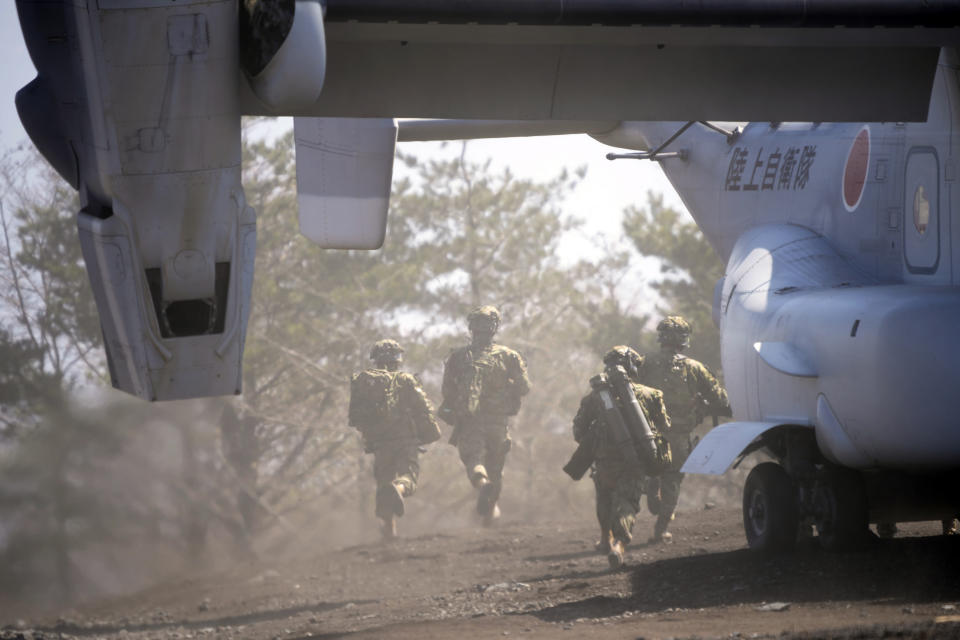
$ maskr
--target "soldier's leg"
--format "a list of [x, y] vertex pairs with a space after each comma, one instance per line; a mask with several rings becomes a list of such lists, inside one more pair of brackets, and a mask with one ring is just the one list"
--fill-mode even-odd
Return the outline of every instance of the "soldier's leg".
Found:
[[489, 430], [486, 437], [484, 462], [492, 488], [492, 497], [494, 501], [498, 498], [502, 487], [503, 470], [508, 453], [512, 446], [512, 441], [508, 435], [506, 425], [494, 425]]
[[399, 486], [404, 497], [408, 497], [413, 495], [416, 489], [420, 471], [419, 458], [420, 453], [417, 445], [410, 445], [402, 448], [398, 453], [396, 460], [395, 477], [393, 481], [394, 485]]
[[488, 478], [488, 472], [484, 464], [485, 449], [486, 445], [483, 432], [476, 426], [471, 426], [462, 430], [457, 443], [458, 452], [469, 480], [475, 488], [479, 488]]
[[375, 502], [375, 514], [378, 518], [385, 519], [394, 515], [390, 497], [388, 491], [395, 493], [391, 483], [394, 477], [393, 462], [391, 452], [387, 447], [374, 452], [374, 459], [373, 470], [376, 487]]
[[692, 450], [692, 442], [688, 431], [684, 430], [677, 432], [671, 441], [672, 459], [670, 469], [662, 473], [660, 477], [660, 504], [651, 542], [658, 542], [672, 537], [667, 531], [669, 523], [673, 520], [675, 510], [679, 500], [680, 488], [684, 475], [679, 470], [689, 456]]
[[[416, 475], [409, 475], [409, 455], [405, 447], [383, 447], [375, 452], [374, 459], [374, 475], [376, 483], [376, 516], [384, 520], [386, 525], [394, 518], [403, 515], [404, 511], [403, 497], [408, 486], [412, 489], [415, 483]], [[415, 472], [420, 471], [415, 457], [413, 460]]]
[[658, 515], [660, 510], [661, 500], [660, 476], [652, 476], [647, 479], [644, 491], [647, 497], [647, 502], [648, 510], [651, 515]]
[[601, 554], [607, 554], [610, 550], [611, 523], [612, 505], [612, 487], [605, 482], [608, 479], [603, 475], [601, 470], [595, 469], [592, 474], [592, 478], [595, 487], [596, 507], [596, 514], [600, 531], [600, 537], [595, 547]]
[[488, 476], [488, 483], [481, 487], [477, 505], [477, 513], [484, 517], [487, 524], [499, 515], [499, 509], [497, 505], [502, 489], [502, 477], [506, 458], [512, 444], [507, 431], [507, 424], [498, 424], [488, 425], [486, 429], [484, 463]]
[[684, 474], [674, 470], [668, 470], [661, 475], [660, 488], [661, 502], [658, 516], [655, 524], [653, 537], [652, 541], [657, 542], [663, 539], [669, 539], [667, 528], [672, 518], [678, 502], [680, 493], [680, 487]]
[[628, 473], [620, 473], [615, 484], [612, 488], [610, 502], [611, 506], [610, 519], [611, 529], [615, 538], [624, 544], [628, 544], [632, 539], [632, 531], [640, 506], [640, 497], [642, 493], [643, 479]]
[[632, 530], [640, 504], [640, 498], [642, 494], [644, 479], [629, 473], [620, 473], [612, 490], [610, 523], [611, 521], [610, 550], [607, 557], [611, 568], [616, 569], [623, 565], [625, 547], [632, 539]]

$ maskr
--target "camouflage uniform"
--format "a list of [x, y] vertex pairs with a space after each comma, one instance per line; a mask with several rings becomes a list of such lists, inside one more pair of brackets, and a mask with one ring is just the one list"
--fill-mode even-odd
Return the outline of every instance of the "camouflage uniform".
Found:
[[669, 439], [672, 452], [672, 468], [661, 475], [659, 482], [660, 502], [656, 500], [656, 480], [652, 482], [648, 492], [648, 506], [658, 517], [655, 525], [653, 541], [657, 541], [668, 535], [666, 531], [677, 504], [683, 475], [679, 471], [693, 449], [692, 433], [706, 415], [729, 415], [729, 404], [726, 393], [717, 380], [704, 365], [678, 353], [689, 345], [690, 327], [680, 316], [670, 316], [657, 325], [661, 351], [643, 358], [638, 367], [638, 378], [640, 382], [661, 390], [672, 422]]
[[[370, 356], [377, 366], [352, 377], [349, 424], [362, 432], [366, 452], [374, 454], [373, 472], [376, 483], [376, 516], [384, 521], [383, 537], [390, 538], [396, 535], [395, 518], [404, 515], [404, 498], [413, 495], [416, 489], [420, 469], [419, 462], [420, 446], [432, 441], [430, 433], [440, 434], [432, 404], [425, 394], [416, 376], [398, 370], [402, 348], [394, 340], [381, 340], [374, 345]], [[383, 420], [372, 422], [364, 414], [365, 406], [383, 400], [384, 388], [365, 380], [381, 380], [388, 384], [395, 403]], [[366, 383], [370, 388], [369, 392], [363, 388]]]
[[[632, 530], [639, 507], [640, 499], [644, 491], [645, 470], [629, 463], [604, 426], [600, 401], [594, 392], [583, 398], [573, 423], [573, 435], [578, 444], [589, 438], [593, 443], [594, 463], [592, 475], [596, 494], [596, 513], [602, 536], [597, 546], [601, 552], [610, 553], [611, 565], [618, 566], [622, 563], [623, 546], [632, 541]], [[651, 427], [661, 434], [669, 434], [671, 427], [671, 422], [664, 404], [663, 394], [658, 390], [630, 381], [639, 405]], [[634, 350], [627, 347], [614, 347], [604, 358], [605, 363], [625, 353], [639, 358]], [[634, 370], [630, 367], [626, 370], [632, 374]]]
[[445, 362], [442, 389], [443, 400], [439, 416], [455, 427], [450, 442], [457, 447], [469, 479], [478, 492], [477, 511], [488, 525], [499, 514], [498, 501], [502, 486], [502, 472], [511, 443], [508, 419], [519, 411], [522, 397], [528, 393], [530, 386], [525, 363], [521, 355], [512, 349], [492, 342], [492, 338], [499, 325], [499, 312], [492, 305], [476, 308], [467, 316], [472, 338], [471, 344], [453, 351]]

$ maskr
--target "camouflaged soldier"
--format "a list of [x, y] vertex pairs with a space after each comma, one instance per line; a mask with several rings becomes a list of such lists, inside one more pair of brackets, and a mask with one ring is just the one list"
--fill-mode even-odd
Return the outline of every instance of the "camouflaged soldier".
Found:
[[690, 326], [681, 316], [668, 316], [657, 325], [660, 353], [645, 356], [638, 367], [639, 381], [662, 391], [672, 425], [669, 437], [672, 453], [672, 468], [651, 481], [647, 489], [649, 508], [657, 517], [651, 542], [658, 542], [671, 537], [667, 530], [677, 504], [683, 475], [679, 471], [693, 449], [692, 432], [707, 415], [731, 415], [726, 393], [717, 380], [702, 363], [681, 355], [681, 351], [689, 346]]
[[[632, 530], [649, 470], [629, 462], [605, 426], [602, 417], [603, 408], [597, 394], [591, 393], [583, 398], [573, 423], [573, 436], [578, 443], [592, 440], [593, 460], [592, 477], [595, 485], [597, 518], [600, 528], [600, 539], [596, 545], [598, 551], [607, 555], [611, 568], [617, 568], [623, 565], [625, 547], [632, 539]], [[631, 387], [650, 426], [660, 434], [666, 435], [670, 431], [671, 423], [660, 391], [635, 382], [636, 364], [641, 358], [635, 350], [625, 346], [616, 346], [606, 353], [603, 360], [606, 366], [622, 366], [631, 378]]]
[[470, 344], [453, 351], [445, 362], [442, 389], [443, 401], [438, 415], [455, 428], [449, 442], [457, 448], [470, 482], [478, 491], [477, 512], [488, 527], [501, 514], [497, 502], [501, 493], [503, 466], [512, 441], [509, 436], [509, 418], [519, 412], [522, 400], [530, 388], [525, 362], [518, 352], [492, 341], [500, 323], [500, 313], [495, 307], [487, 305], [472, 310], [466, 317], [471, 340]]
[[383, 521], [382, 533], [385, 540], [396, 537], [396, 519], [404, 514], [404, 498], [414, 494], [419, 474], [420, 446], [437, 440], [441, 434], [431, 404], [415, 375], [399, 371], [403, 350], [395, 340], [380, 340], [374, 344], [370, 354], [375, 366], [352, 376], [348, 424], [359, 429], [363, 437], [366, 452], [374, 454], [374, 475], [376, 483], [376, 516]]

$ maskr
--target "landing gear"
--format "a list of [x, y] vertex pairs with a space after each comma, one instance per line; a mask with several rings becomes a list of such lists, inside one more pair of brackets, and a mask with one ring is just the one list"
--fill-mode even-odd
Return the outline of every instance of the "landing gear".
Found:
[[780, 465], [770, 462], [758, 464], [748, 475], [743, 492], [743, 521], [749, 547], [762, 551], [785, 551], [793, 548], [797, 537], [799, 513], [797, 488], [794, 483]]
[[812, 495], [812, 510], [820, 544], [823, 548], [832, 551], [847, 550], [863, 544], [869, 538], [867, 504], [863, 481], [859, 473], [846, 469], [824, 469], [817, 479]]
[[[876, 540], [869, 527], [871, 520], [878, 523], [878, 534], [881, 538], [894, 535], [896, 531], [895, 522], [938, 520], [957, 514], [960, 503], [960, 486], [955, 482], [956, 470], [920, 473], [876, 468], [861, 470], [844, 467], [826, 458], [817, 445], [814, 430], [808, 427], [784, 426], [768, 431], [746, 449], [742, 456], [761, 450], [776, 462], [761, 462], [748, 475], [743, 492], [743, 521], [749, 548], [770, 552], [790, 550], [798, 543], [798, 538], [810, 538], [815, 529], [819, 546], [828, 551], [842, 551], [866, 547]], [[956, 532], [953, 519], [942, 520], [944, 535]]]

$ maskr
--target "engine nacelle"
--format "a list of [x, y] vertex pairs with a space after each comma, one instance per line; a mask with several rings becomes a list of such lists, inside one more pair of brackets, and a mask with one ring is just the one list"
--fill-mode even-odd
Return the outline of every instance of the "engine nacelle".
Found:
[[324, 80], [326, 65], [326, 51], [323, 20], [323, 8], [318, 0], [260, 0], [249, 14], [242, 5], [241, 35], [242, 62], [252, 90], [263, 103], [272, 110], [288, 112], [309, 107], [319, 99]]
[[[238, 188], [228, 202], [232, 204], [234, 224], [229, 229], [214, 268], [213, 296], [171, 301], [165, 296], [161, 268], [147, 266], [139, 248], [133, 218], [120, 201], [115, 202], [112, 216], [102, 219], [81, 211], [78, 215], [80, 243], [99, 312], [111, 381], [114, 387], [148, 400], [164, 400], [241, 393], [242, 360], [253, 279], [256, 232], [254, 211], [244, 201], [242, 191]], [[173, 262], [174, 271], [204, 268], [202, 254], [185, 248]]]
[[78, 221], [82, 250], [98, 308], [112, 382], [118, 388], [146, 399], [159, 400], [240, 393], [243, 346], [252, 285], [255, 236], [254, 212], [246, 203], [241, 183], [239, 38], [237, 0], [183, 0], [159, 3], [151, 0], [113, 0], [105, 2], [18, 0], [18, 8], [39, 77], [21, 92], [17, 102], [31, 137], [59, 172], [79, 189], [82, 209]]

